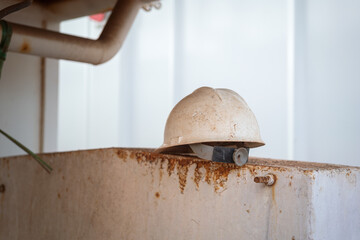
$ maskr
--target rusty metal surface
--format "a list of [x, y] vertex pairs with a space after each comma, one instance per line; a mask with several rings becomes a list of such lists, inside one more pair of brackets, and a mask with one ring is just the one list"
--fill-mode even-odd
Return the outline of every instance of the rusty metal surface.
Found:
[[[55, 168], [50, 176], [28, 156], [23, 156], [0, 159], [0, 239], [246, 239], [339, 239], [339, 233], [347, 239], [356, 239], [359, 234], [360, 215], [358, 205], [360, 198], [359, 185], [356, 180], [360, 177], [360, 168], [335, 165], [251, 158], [246, 166], [239, 167], [234, 164], [218, 163], [201, 160], [196, 158], [157, 154], [151, 150], [131, 149], [102, 149], [40, 155]], [[273, 186], [253, 182], [256, 176], [264, 176], [273, 173], [277, 180]], [[341, 212], [347, 212], [347, 218], [342, 225], [338, 220]], [[337, 231], [330, 236], [325, 234], [337, 225]], [[328, 195], [332, 196], [331, 205], [323, 201]], [[327, 209], [338, 209], [328, 213]]]

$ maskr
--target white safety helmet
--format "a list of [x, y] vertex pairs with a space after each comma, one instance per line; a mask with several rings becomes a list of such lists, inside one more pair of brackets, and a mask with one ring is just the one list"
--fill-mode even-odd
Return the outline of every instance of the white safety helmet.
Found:
[[[181, 100], [172, 110], [167, 120], [164, 135], [164, 143], [155, 151], [161, 153], [184, 154], [195, 153], [198, 157], [211, 160], [223, 162], [235, 162], [238, 166], [247, 163], [248, 149], [265, 145], [261, 138], [258, 124], [254, 115], [242, 97], [232, 90], [226, 89], [215, 89], [208, 87], [201, 87]], [[229, 159], [229, 154], [233, 157], [231, 161]]]

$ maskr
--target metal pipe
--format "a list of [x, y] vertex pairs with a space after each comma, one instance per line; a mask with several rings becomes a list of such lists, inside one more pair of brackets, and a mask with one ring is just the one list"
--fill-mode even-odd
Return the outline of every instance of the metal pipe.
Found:
[[90, 63], [95, 65], [103, 63], [111, 59], [118, 51], [121, 47], [136, 17], [139, 10], [142, 6], [143, 0], [118, 0], [107, 23], [104, 28], [100, 36], [97, 40], [88, 39], [60, 33], [43, 29], [37, 28], [11, 23], [13, 31], [12, 40], [9, 47], [9, 51], [45, 57], [70, 60], [74, 61]]

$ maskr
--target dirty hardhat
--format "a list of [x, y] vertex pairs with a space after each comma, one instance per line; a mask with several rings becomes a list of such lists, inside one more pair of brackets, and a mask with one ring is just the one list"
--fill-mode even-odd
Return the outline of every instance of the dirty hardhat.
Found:
[[258, 147], [264, 145], [264, 143], [261, 138], [258, 124], [254, 115], [242, 97], [232, 90], [226, 89], [215, 89], [208, 87], [201, 87], [181, 100], [172, 110], [167, 120], [164, 135], [164, 143], [155, 151], [160, 153], [183, 154], [194, 154], [201, 158], [215, 161], [226, 162], [234, 162], [238, 165], [242, 165], [246, 163], [250, 148]]

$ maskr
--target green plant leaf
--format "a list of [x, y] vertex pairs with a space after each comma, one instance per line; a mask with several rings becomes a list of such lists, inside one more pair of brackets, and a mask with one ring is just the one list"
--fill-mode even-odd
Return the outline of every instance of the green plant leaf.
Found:
[[38, 155], [34, 153], [22, 144], [12, 137], [2, 130], [0, 128], [0, 133], [2, 134], [19, 147], [35, 159], [48, 173], [51, 173], [52, 169], [46, 162], [41, 159]]

